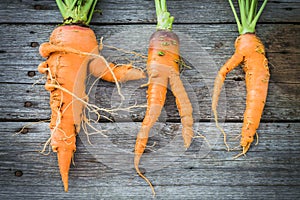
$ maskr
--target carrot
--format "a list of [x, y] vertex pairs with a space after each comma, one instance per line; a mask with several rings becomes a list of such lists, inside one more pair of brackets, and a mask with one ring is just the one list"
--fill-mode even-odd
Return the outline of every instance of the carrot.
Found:
[[134, 161], [134, 165], [137, 172], [150, 186], [154, 195], [156, 194], [151, 183], [140, 171], [138, 166], [142, 155], [146, 147], [150, 130], [159, 117], [165, 101], [166, 97], [168, 82], [176, 99], [176, 104], [178, 108], [181, 120], [183, 126], [182, 130], [182, 134], [184, 142], [184, 145], [187, 149], [190, 145], [193, 137], [193, 119], [192, 114], [193, 110], [188, 96], [180, 79], [179, 64], [180, 57], [179, 54], [179, 38], [172, 30], [172, 24], [174, 19], [167, 10], [166, 4], [166, 0], [155, 0], [157, 19], [157, 31], [153, 33], [150, 39], [148, 51], [147, 69], [148, 77], [149, 77], [147, 95], [147, 110], [139, 132], [136, 139]]
[[95, 77], [102, 77], [102, 79], [113, 82], [139, 79], [144, 77], [143, 72], [130, 66], [122, 66], [116, 67], [112, 64], [108, 64], [107, 62], [99, 53], [98, 45], [95, 34], [88, 26], [92, 16], [97, 0], [93, 0], [79, 1], [81, 0], [67, 1], [57, 0], [56, 2], [61, 12], [64, 19], [63, 25], [58, 27], [52, 32], [49, 42], [43, 43], [39, 48], [41, 56], [48, 59], [41, 63], [38, 68], [39, 72], [47, 74], [47, 81], [44, 88], [50, 92], [50, 107], [52, 112], [50, 124], [51, 134], [49, 141], [54, 152], [57, 152], [58, 163], [65, 191], [68, 191], [68, 177], [70, 165], [76, 149], [76, 136], [80, 130], [80, 125], [84, 117], [83, 110], [88, 101], [87, 95], [85, 92], [85, 81], [88, 69]]
[[241, 64], [245, 73], [246, 89], [247, 94], [246, 97], [246, 108], [244, 114], [243, 127], [242, 127], [240, 144], [243, 149], [242, 153], [237, 156], [244, 155], [249, 149], [260, 123], [261, 117], [267, 97], [269, 77], [270, 77], [268, 65], [268, 61], [265, 55], [265, 47], [255, 33], [255, 26], [262, 12], [266, 5], [267, 0], [265, 0], [257, 13], [258, 0], [245, 0], [239, 1], [241, 19], [241, 23], [237, 15], [235, 9], [231, 0], [229, 2], [237, 22], [240, 35], [235, 42], [235, 52], [233, 55], [224, 65], [219, 71], [215, 80], [212, 101], [212, 109], [215, 117], [216, 125], [220, 128], [224, 135], [224, 141], [227, 146], [226, 135], [223, 130], [219, 127], [217, 118], [217, 108], [218, 100], [226, 75], [235, 68]]

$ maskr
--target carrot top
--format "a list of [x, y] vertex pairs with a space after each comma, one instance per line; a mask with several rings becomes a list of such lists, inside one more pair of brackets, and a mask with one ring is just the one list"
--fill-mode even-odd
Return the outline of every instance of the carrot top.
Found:
[[233, 5], [232, 0], [229, 0], [230, 5], [234, 15], [236, 22], [238, 26], [238, 30], [241, 35], [247, 33], [255, 33], [255, 30], [256, 24], [260, 16], [266, 5], [267, 1], [268, 0], [264, 0], [264, 1], [260, 8], [258, 12], [257, 11], [258, 4], [258, 0], [238, 0], [239, 7], [240, 13], [240, 20]]
[[167, 10], [166, 0], [155, 0], [156, 13], [157, 17], [157, 25], [156, 29], [159, 30], [172, 30], [172, 26], [174, 19], [174, 17], [172, 16], [170, 16], [170, 14]]
[[87, 26], [90, 22], [92, 18], [97, 1], [98, 0], [56, 0], [56, 4], [57, 4], [62, 15], [64, 19], [64, 21], [63, 25], [76, 24], [84, 25]]

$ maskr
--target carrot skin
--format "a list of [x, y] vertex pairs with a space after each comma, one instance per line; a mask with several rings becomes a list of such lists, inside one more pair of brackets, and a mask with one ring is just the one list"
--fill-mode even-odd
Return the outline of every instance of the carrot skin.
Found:
[[61, 177], [63, 182], [65, 192], [68, 192], [68, 178], [71, 161], [73, 157], [74, 151], [72, 150], [64, 149], [60, 149], [59, 152], [57, 152], [58, 163], [60, 170]]
[[180, 79], [180, 77], [178, 73], [173, 73], [170, 77], [170, 83], [171, 89], [176, 99], [176, 104], [179, 111], [179, 114], [181, 118], [182, 128], [182, 136], [184, 141], [184, 145], [187, 149], [189, 147], [192, 141], [193, 135], [194, 137], [193, 128], [193, 119], [192, 115], [193, 111], [191, 103], [182, 83]]
[[[147, 108], [145, 116], [140, 130], [138, 134], [137, 135], [135, 147], [134, 158], [134, 165], [136, 170], [138, 174], [146, 180], [149, 184], [153, 191], [152, 185], [147, 178], [142, 175], [140, 171], [138, 166], [142, 155], [146, 147], [150, 130], [159, 117], [165, 101], [166, 97], [167, 89], [165, 85], [158, 84], [154, 83], [149, 83], [148, 89], [147, 94], [148, 92], [147, 99]], [[154, 79], [155, 82], [155, 76], [153, 79]]]
[[93, 52], [97, 47], [97, 42], [94, 33], [91, 29], [78, 26], [60, 26], [53, 31], [50, 37], [49, 43], [45, 43], [40, 46], [40, 52], [41, 56], [46, 57], [47, 61], [43, 62], [39, 67], [39, 71], [47, 74], [47, 81], [45, 87], [50, 93], [50, 106], [52, 111], [50, 124], [51, 136], [51, 145], [54, 152], [57, 152], [58, 163], [65, 191], [68, 191], [68, 176], [70, 165], [73, 155], [76, 150], [76, 136], [80, 129], [81, 116], [84, 106], [81, 102], [75, 101], [72, 95], [55, 87], [55, 86], [59, 86], [73, 93], [79, 98], [85, 98], [85, 86], [86, 68], [84, 65], [87, 59], [87, 56], [81, 56], [73, 53], [69, 53], [65, 48], [70, 48], [84, 52]]
[[179, 76], [179, 39], [175, 32], [160, 30], [153, 33], [150, 39], [148, 51], [147, 70], [149, 81], [148, 80], [147, 101], [147, 110], [140, 130], [137, 135], [135, 148], [134, 165], [137, 172], [151, 187], [153, 194], [155, 194], [152, 184], [144, 175], [142, 175], [138, 167], [142, 155], [146, 147], [150, 130], [160, 115], [165, 102], [168, 83], [170, 83], [171, 89], [176, 99], [176, 103], [179, 111], [183, 127], [182, 132], [185, 147], [189, 147], [191, 143], [194, 134], [193, 129], [192, 106], [188, 97]]
[[[50, 107], [52, 112], [50, 121], [51, 141], [52, 150], [57, 153], [60, 171], [65, 190], [68, 191], [68, 177], [70, 165], [73, 155], [76, 150], [76, 136], [80, 130], [80, 125], [83, 118], [82, 112], [85, 107], [84, 103], [87, 99], [85, 83], [88, 67], [96, 75], [100, 77], [104, 76], [106, 80], [114, 82], [111, 72], [107, 69], [110, 67], [104, 58], [99, 55], [98, 44], [94, 33], [90, 28], [73, 25], [65, 25], [57, 28], [53, 31], [48, 42], [42, 44], [39, 50], [42, 56], [48, 59], [41, 63], [38, 68], [39, 72], [47, 75], [47, 81], [44, 88], [50, 92]], [[117, 81], [137, 80], [144, 77], [143, 71], [127, 66], [121, 66], [112, 71], [118, 71], [117, 76]]]
[[[182, 126], [183, 124], [182, 134], [184, 141], [184, 145], [187, 149], [190, 145], [194, 135], [193, 130], [193, 120], [192, 113], [193, 111], [191, 103], [180, 78], [179, 66], [180, 54], [179, 45], [180, 47], [180, 42], [178, 37], [175, 33], [171, 31], [159, 30], [152, 34], [150, 38], [148, 54], [147, 66], [147, 70], [149, 77], [149, 87], [151, 83], [155, 84], [159, 84], [167, 88], [169, 82], [172, 91], [176, 99], [176, 104], [181, 118]], [[155, 93], [163, 91], [158, 89]], [[152, 102], [147, 104], [150, 106], [154, 103]], [[164, 102], [157, 102], [163, 105], [164, 105]]]
[[266, 100], [268, 89], [268, 85], [270, 74], [269, 75], [268, 61], [265, 55], [265, 50], [263, 45], [259, 38], [254, 34], [248, 33], [239, 36], [236, 40], [235, 45], [235, 52], [233, 56], [228, 60], [220, 70], [215, 80], [214, 89], [212, 100], [212, 109], [215, 115], [215, 119], [217, 123], [217, 105], [222, 86], [224, 82], [226, 75], [232, 70], [240, 64], [243, 64], [243, 69], [245, 73], [246, 89], [247, 93], [246, 100], [246, 108], [244, 114], [243, 127], [242, 127], [240, 144], [243, 148], [243, 155], [247, 152], [252, 142], [258, 128], [263, 111]]
[[[234, 55], [222, 66], [217, 75], [215, 79], [214, 86], [212, 102], [212, 110], [214, 111], [218, 110], [217, 109], [219, 98], [220, 93], [226, 77], [228, 73], [238, 66], [243, 61], [243, 57], [242, 55], [238, 53], [234, 53]], [[216, 116], [216, 113], [215, 114]]]
[[245, 73], [246, 87], [247, 94], [246, 99], [246, 108], [244, 114], [244, 118], [242, 130], [241, 146], [244, 148], [244, 152], [249, 150], [250, 145], [253, 141], [254, 136], [256, 135], [256, 131], [259, 126], [266, 100], [268, 91], [268, 86], [270, 75], [268, 65], [268, 61], [265, 55], [265, 50], [263, 45], [261, 41], [254, 35], [247, 34], [246, 37], [242, 37], [240, 43], [245, 42], [242, 40], [255, 40], [246, 47], [242, 46], [243, 50], [248, 47], [254, 50], [245, 58], [243, 69]]
[[[138, 80], [144, 78], [146, 78], [145, 73], [141, 70], [135, 68], [131, 65], [130, 64], [118, 66], [112, 63], [109, 63], [108, 66], [111, 70], [111, 71], [107, 68], [100, 68], [98, 67], [104, 64], [105, 64], [103, 60], [98, 58], [99, 59], [94, 59], [90, 64], [89, 69], [92, 74], [96, 77], [100, 77], [104, 80], [110, 82], [114, 82], [117, 80], [119, 82], [125, 82], [131, 80]], [[115, 77], [112, 76], [111, 72], [112, 70], [115, 76]]]

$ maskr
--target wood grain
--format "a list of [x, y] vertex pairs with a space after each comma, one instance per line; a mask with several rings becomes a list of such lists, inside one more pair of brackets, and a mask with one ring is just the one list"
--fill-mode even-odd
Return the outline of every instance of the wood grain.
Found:
[[[49, 100], [49, 95], [42, 85], [2, 84], [2, 88], [0, 95], [1, 120], [19, 120], [32, 121], [49, 119], [50, 115]], [[293, 93], [299, 89], [299, 85], [285, 84], [274, 84], [270, 83], [270, 91], [267, 101], [262, 120], [274, 122], [279, 121], [295, 121], [299, 120], [299, 93]], [[245, 92], [244, 83], [232, 81], [229, 82], [224, 94], [224, 101], [220, 103], [220, 118], [231, 121], [241, 121], [243, 117], [245, 97]], [[206, 121], [212, 119], [211, 108], [211, 96], [206, 86], [200, 86], [187, 90], [188, 94], [192, 96], [191, 100], [194, 107], [194, 117], [196, 121]], [[116, 108], [121, 102], [117, 96], [115, 85], [110, 83], [100, 82], [96, 89], [98, 90], [95, 95], [90, 98], [96, 100], [95, 104], [99, 107], [104, 108]], [[127, 91], [132, 88], [133, 93], [125, 95], [126, 101], [128, 101], [123, 107], [133, 106], [136, 102], [139, 105], [145, 105], [146, 101], [146, 88], [139, 88], [126, 86]], [[178, 121], [180, 120], [173, 96], [169, 90], [164, 110], [167, 121]], [[145, 108], [138, 108], [129, 113], [123, 113], [119, 112], [112, 116], [116, 120], [123, 118], [122, 121], [141, 121], [145, 113]], [[101, 113], [105, 116], [109, 116], [108, 113]]]
[[[200, 2], [196, 2], [193, 0], [176, 0], [167, 2], [170, 11], [175, 18], [177, 23], [235, 23], [234, 18], [229, 5], [227, 1], [219, 0], [204, 0]], [[95, 13], [92, 23], [103, 23], [122, 24], [139, 23], [152, 23], [156, 22], [154, 3], [152, 0], [135, 1], [133, 0], [100, 0], [96, 7], [102, 11], [102, 15]], [[19, 1], [15, 0], [11, 1], [3, 0], [0, 6], [1, 10], [0, 15], [0, 23], [61, 23], [62, 19], [57, 7], [55, 1], [47, 0], [40, 1], [24, 0]], [[300, 13], [299, 10], [299, 2], [291, 0], [279, 0], [277, 1], [269, 1], [260, 21], [272, 23], [289, 22], [287, 23], [299, 22]], [[212, 13], [217, 13], [217, 15], [213, 15]]]
[[[166, 104], [159, 120], [151, 131], [148, 145], [140, 165], [141, 169], [153, 183], [157, 193], [157, 199], [300, 199], [300, 101], [299, 92], [300, 36], [300, 2], [293, 0], [269, 1], [257, 27], [257, 34], [265, 44], [271, 75], [269, 93], [261, 124], [258, 130], [259, 138], [259, 145], [252, 145], [246, 157], [233, 159], [240, 149], [227, 152], [221, 135], [212, 120], [211, 107], [211, 89], [216, 72], [233, 53], [237, 29], [234, 18], [227, 1], [219, 0], [205, 1], [181, 0], [168, 0], [168, 7], [175, 19], [174, 30], [181, 38], [181, 55], [191, 68], [185, 68], [181, 75], [194, 107], [195, 133], [205, 135], [210, 145], [200, 136], [194, 139], [190, 148], [186, 151], [182, 145], [179, 118], [173, 95], [168, 91]], [[86, 135], [82, 132], [77, 136], [77, 151], [75, 157], [75, 165], [70, 168], [70, 192], [65, 193], [61, 182], [55, 154], [51, 153], [46, 156], [39, 153], [50, 134], [47, 121], [36, 123], [50, 118], [49, 95], [43, 87], [45, 80], [37, 71], [38, 64], [44, 60], [38, 53], [39, 45], [47, 41], [51, 32], [63, 20], [54, 1], [18, 0], [2, 0], [0, 4], [0, 110], [0, 199], [90, 199], [152, 199], [150, 188], [133, 170], [133, 149], [136, 135], [144, 115], [145, 108], [137, 108], [129, 112], [117, 112], [112, 115], [101, 111], [102, 116], [112, 117], [114, 124], [103, 119], [95, 126], [102, 129], [107, 138], [100, 135], [89, 135], [92, 145], [88, 143]], [[103, 35], [105, 48], [102, 54], [110, 61], [126, 62], [124, 55], [138, 67], [145, 68], [144, 63], [131, 55], [107, 48], [110, 45], [146, 55], [149, 36], [155, 29], [156, 20], [153, 0], [136, 1], [132, 0], [100, 0], [95, 9], [102, 9], [102, 15], [95, 13], [91, 26], [99, 40]], [[241, 68], [237, 68], [227, 77], [223, 91], [219, 112], [221, 123], [228, 135], [228, 142], [232, 148], [240, 146], [238, 138], [242, 124], [245, 98], [244, 74]], [[91, 102], [103, 108], [117, 107], [120, 102], [114, 84], [99, 80], [91, 95]], [[121, 85], [126, 98], [123, 106], [145, 103], [146, 88], [139, 87], [148, 80], [140, 80]], [[28, 125], [20, 134], [14, 134]]]
[[[48, 119], [50, 115], [50, 110], [48, 104], [48, 93], [43, 88], [42, 84], [44, 84], [43, 75], [37, 72], [37, 66], [43, 60], [38, 53], [38, 45], [47, 40], [54, 25], [1, 25], [4, 32], [3, 38], [8, 42], [1, 46], [4, 52], [0, 54], [0, 63], [3, 68], [0, 73], [2, 86], [5, 90], [0, 91], [2, 112], [0, 116], [1, 120], [25, 120]], [[187, 31], [183, 25], [178, 25], [174, 27], [177, 32], [183, 36], [181, 52], [186, 61], [190, 63], [192, 68], [184, 70], [182, 76], [185, 81], [187, 89], [196, 108], [194, 114], [196, 121], [211, 120], [211, 115], [210, 103], [211, 101], [210, 92], [215, 75], [220, 66], [228, 59], [233, 52], [233, 43], [236, 36], [234, 25], [190, 25]], [[263, 121], [284, 121], [299, 120], [299, 80], [300, 72], [298, 67], [300, 63], [299, 54], [299, 41], [293, 37], [300, 29], [300, 25], [277, 25], [277, 30], [271, 25], [262, 25], [259, 30], [262, 35], [262, 39], [266, 44], [270, 65], [271, 76], [270, 91], [263, 117]], [[138, 26], [119, 26], [93, 26], [95, 32], [105, 37], [104, 44], [112, 45], [123, 48], [129, 51], [139, 51], [144, 54], [147, 50], [147, 41], [155, 26]], [[226, 99], [223, 103], [220, 117], [229, 120], [242, 120], [244, 108], [245, 94], [244, 75], [242, 69], [238, 68], [227, 76], [224, 90]], [[101, 81], [98, 85], [95, 97], [99, 106], [106, 108], [111, 106], [111, 101], [119, 102], [112, 97], [115, 85]], [[145, 88], [138, 88], [148, 80], [125, 84], [130, 93], [130, 87], [139, 94], [134, 98], [127, 96], [131, 101], [135, 100], [141, 104], [145, 103]], [[180, 121], [172, 93], [168, 92], [166, 107], [167, 116], [169, 121]], [[126, 120], [141, 121], [144, 114], [144, 108], [131, 114]], [[116, 52], [107, 51], [105, 55], [109, 60], [114, 59]], [[12, 35], [10, 31], [19, 31], [21, 35]], [[144, 44], [137, 47], [132, 41], [138, 44]], [[144, 32], [144, 37], [139, 36]], [[140, 68], [145, 68], [143, 63]], [[129, 37], [123, 38], [124, 34]], [[31, 45], [37, 43], [37, 46]]]
[[[55, 27], [55, 25], [14, 25], [1, 24], [1, 38], [2, 44], [0, 48], [0, 62], [2, 69], [0, 73], [1, 82], [16, 83], [34, 83], [43, 76], [37, 73], [37, 66], [43, 60], [38, 52], [39, 45], [49, 40], [50, 33]], [[200, 65], [199, 70], [204, 66], [203, 74], [205, 71], [205, 65], [213, 65], [208, 62], [213, 61], [215, 65], [215, 71], [230, 57], [234, 50], [234, 42], [237, 36], [237, 30], [236, 25], [224, 24], [226, 25], [195, 25], [193, 24], [187, 29], [185, 25], [174, 25], [174, 31], [182, 36], [181, 41], [183, 45], [180, 52], [184, 52], [183, 56], [187, 57], [188, 61], [194, 60], [187, 53], [191, 53], [202, 58], [192, 63], [194, 65]], [[299, 68], [296, 66], [300, 64], [299, 54], [300, 52], [300, 38], [298, 33], [300, 29], [300, 25], [286, 24], [281, 24], [277, 25], [260, 25], [257, 31], [258, 36], [264, 41], [268, 58], [269, 58], [271, 71], [272, 72], [271, 81], [274, 75], [276, 82], [293, 83], [299, 83]], [[148, 35], [149, 37], [156, 28], [152, 25], [110, 25], [106, 26], [96, 25], [91, 27], [95, 32], [98, 38], [104, 37], [104, 44], [113, 44], [117, 47], [128, 47], [124, 50], [133, 51], [137, 48], [145, 53], [147, 50]], [[242, 76], [241, 70], [234, 73], [234, 77]], [[143, 44], [133, 49], [128, 48], [133, 48], [133, 41], [137, 44]], [[124, 37], [124, 33], [131, 34]], [[116, 41], [109, 41], [111, 37]], [[113, 57], [109, 53], [106, 57]], [[19, 34], [10, 34], [15, 31]], [[29, 73], [34, 71], [35, 75]], [[203, 77], [208, 79], [214, 77]], [[145, 35], [141, 37], [141, 32]], [[281, 77], [283, 75], [290, 78]], [[13, 73], [18, 73], [17, 76]], [[234, 78], [230, 75], [229, 78]], [[202, 56], [209, 56], [208, 58]]]
[[[184, 153], [180, 152], [162, 152], [155, 154], [172, 141], [172, 137], [166, 138], [166, 135], [180, 135], [181, 127], [176, 123], [167, 123], [161, 130], [150, 137], [149, 144], [155, 141], [156, 145], [146, 152], [141, 165], [147, 176], [152, 180], [158, 195], [157, 199], [181, 199], [187, 197], [193, 199], [206, 198], [226, 199], [224, 198], [239, 199], [268, 198], [281, 199], [290, 198], [294, 199], [300, 196], [299, 190], [300, 172], [299, 174], [300, 128], [299, 123], [262, 123], [259, 130], [259, 145], [253, 146], [247, 156], [236, 159], [232, 158], [238, 151], [226, 152], [221, 135], [217, 132], [214, 123], [200, 123], [196, 124], [203, 135], [207, 137], [211, 143], [211, 148], [200, 138], [194, 139], [190, 150]], [[128, 131], [139, 127], [140, 123], [99, 124], [105, 130], [109, 130], [108, 136], [110, 144], [97, 144], [89, 145], [85, 139], [85, 135], [78, 137], [77, 148], [75, 163], [70, 172], [70, 190], [68, 194], [63, 192], [54, 152], [47, 156], [37, 153], [41, 148], [41, 144], [46, 141], [49, 136], [47, 123], [29, 126], [26, 133], [18, 135], [13, 134], [27, 123], [8, 123], [2, 122], [0, 132], [1, 136], [0, 147], [0, 182], [1, 186], [0, 195], [2, 199], [8, 196], [15, 199], [28, 198], [47, 198], [51, 193], [51, 198], [64, 198], [68, 199], [75, 196], [79, 198], [128, 198], [137, 199], [144, 198], [151, 199], [151, 192], [146, 183], [135, 174], [132, 166], [125, 166], [123, 171], [114, 167], [126, 162], [126, 156], [120, 159], [114, 153], [117, 149], [125, 151], [129, 158], [133, 158], [132, 152], [136, 133]], [[238, 140], [233, 140], [239, 133], [240, 123], [227, 123], [223, 125], [229, 136], [232, 147], [238, 144]], [[168, 157], [174, 157], [174, 161], [166, 166], [157, 166], [165, 162]], [[118, 143], [112, 149], [111, 145], [118, 138]], [[21, 172], [21, 177], [15, 175]], [[148, 163], [147, 167], [143, 164]]]

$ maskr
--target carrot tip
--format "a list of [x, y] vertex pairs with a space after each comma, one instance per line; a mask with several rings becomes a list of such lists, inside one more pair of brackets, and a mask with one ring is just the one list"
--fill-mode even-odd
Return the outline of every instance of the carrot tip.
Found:
[[58, 164], [60, 169], [61, 178], [63, 183], [65, 192], [69, 191], [68, 190], [68, 176], [71, 162], [73, 155], [73, 151], [71, 150], [62, 150], [58, 148], [57, 151], [58, 160]]
[[62, 177], [62, 179], [64, 187], [64, 191], [67, 192], [68, 192], [68, 174], [61, 175]]
[[184, 146], [187, 150], [189, 148], [192, 142], [192, 137], [186, 139], [185, 137], [184, 140]]
[[142, 174], [138, 166], [139, 164], [140, 159], [142, 155], [143, 154], [135, 154], [134, 159], [134, 166], [138, 175], [146, 181], [150, 187], [154, 198], [156, 194], [154, 188], [152, 184], [148, 178]]

